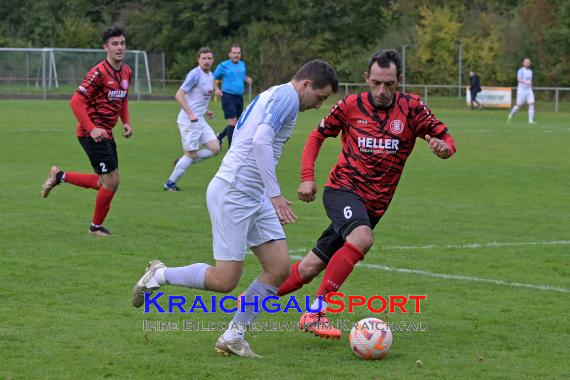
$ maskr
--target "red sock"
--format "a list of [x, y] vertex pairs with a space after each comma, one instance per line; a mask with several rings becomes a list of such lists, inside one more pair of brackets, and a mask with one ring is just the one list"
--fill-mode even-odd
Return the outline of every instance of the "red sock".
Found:
[[95, 174], [85, 174], [73, 172], [65, 172], [65, 177], [64, 181], [73, 185], [85, 188], [98, 189], [100, 188], [99, 180], [99, 176]]
[[109, 211], [111, 202], [115, 193], [101, 186], [97, 194], [96, 203], [92, 223], [96, 225], [102, 225], [104, 220], [107, 215], [108, 211]]
[[364, 254], [355, 246], [348, 242], [345, 243], [333, 256], [328, 264], [320, 286], [315, 296], [322, 296], [324, 299], [328, 293], [337, 291], [351, 273], [356, 263], [364, 258]]
[[307, 280], [303, 280], [300, 276], [299, 270], [298, 268], [301, 261], [300, 260], [293, 264], [292, 263], [290, 274], [288, 278], [281, 284], [277, 291], [277, 296], [282, 296], [293, 292], [299, 289], [304, 285], [310, 282], [313, 279]]

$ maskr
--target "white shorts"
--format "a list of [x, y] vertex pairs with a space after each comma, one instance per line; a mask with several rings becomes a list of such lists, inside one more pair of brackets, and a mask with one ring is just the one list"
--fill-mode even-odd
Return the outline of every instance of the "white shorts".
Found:
[[197, 122], [178, 122], [178, 125], [181, 136], [182, 146], [184, 151], [194, 151], [198, 150], [199, 146], [213, 140], [217, 140], [217, 136], [213, 130], [203, 117], [199, 117]]
[[229, 261], [244, 261], [247, 248], [258, 246], [269, 241], [285, 239], [285, 234], [282, 226], [270, 201], [266, 198], [262, 201], [257, 201], [239, 190], [234, 189], [230, 183], [218, 177], [214, 177], [209, 184], [207, 191], [207, 204], [212, 226], [214, 260]]
[[532, 89], [525, 89], [521, 90], [517, 90], [517, 96], [516, 103], [518, 106], [522, 106], [525, 102], [526, 103], [530, 104], [535, 102], [534, 94]]

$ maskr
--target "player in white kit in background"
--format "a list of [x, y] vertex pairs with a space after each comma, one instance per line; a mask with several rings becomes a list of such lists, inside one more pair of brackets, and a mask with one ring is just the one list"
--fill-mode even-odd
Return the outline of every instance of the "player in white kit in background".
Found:
[[289, 83], [272, 87], [256, 97], [244, 111], [236, 124], [232, 144], [217, 173], [208, 186], [207, 195], [207, 205], [211, 220], [215, 266], [199, 263], [177, 268], [167, 268], [161, 261], [155, 260], [150, 262], [145, 273], [133, 288], [131, 301], [136, 308], [144, 304], [145, 292], [151, 292], [163, 285], [168, 284], [227, 293], [233, 290], [239, 284], [247, 247], [251, 249], [261, 263], [263, 271], [251, 284], [246, 292], [244, 301], [230, 323], [230, 327], [218, 340], [214, 348], [220, 353], [254, 357], [260, 356], [253, 352], [244, 338], [247, 326], [255, 321], [261, 309], [261, 301], [266, 297], [276, 295], [277, 287], [288, 277], [290, 265], [286, 240], [282, 225], [294, 222], [297, 218], [290, 208], [291, 202], [284, 198], [278, 183], [275, 170], [285, 143], [289, 138], [295, 125], [298, 113], [313, 108], [319, 108], [324, 100], [339, 89], [336, 71], [326, 62], [314, 59], [302, 66]]
[[515, 106], [512, 109], [508, 116], [508, 120], [511, 121], [514, 114], [526, 103], [528, 104], [528, 120], [529, 124], [536, 124], [534, 120], [535, 106], [535, 100], [532, 86], [533, 74], [530, 68], [531, 62], [529, 58], [524, 58], [522, 67], [518, 70], [517, 75], [518, 84], [517, 91], [517, 97]]
[[[207, 108], [214, 90], [214, 80], [211, 70], [213, 63], [213, 54], [211, 48], [203, 47], [198, 52], [198, 66], [191, 70], [175, 96], [176, 99], [181, 106], [177, 121], [184, 152], [183, 156], [177, 160], [173, 171], [163, 187], [165, 191], [171, 191], [175, 192], [180, 190], [176, 184], [190, 165], [219, 154], [220, 146], [216, 134], [207, 122], [204, 116], [211, 118], [215, 115]], [[205, 145], [205, 149], [198, 150], [201, 145]]]

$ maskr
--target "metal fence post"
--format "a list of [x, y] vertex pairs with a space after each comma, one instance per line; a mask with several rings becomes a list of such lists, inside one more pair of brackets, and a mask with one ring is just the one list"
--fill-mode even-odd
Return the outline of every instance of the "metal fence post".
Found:
[[559, 112], [559, 91], [557, 88], [555, 91], [555, 112]]

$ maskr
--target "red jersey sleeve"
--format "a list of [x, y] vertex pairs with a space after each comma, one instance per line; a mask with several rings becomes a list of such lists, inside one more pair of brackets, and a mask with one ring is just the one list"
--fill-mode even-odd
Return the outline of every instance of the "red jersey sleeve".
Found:
[[446, 142], [450, 146], [452, 155], [456, 150], [454, 140], [448, 132], [446, 125], [438, 119], [435, 116], [425, 103], [418, 98], [416, 103], [413, 108], [412, 113], [412, 118], [415, 128], [417, 136], [424, 139], [426, 135], [440, 139]]
[[330, 137], [337, 137], [341, 131], [346, 125], [346, 97], [334, 105], [328, 115], [322, 120], [320, 124], [308, 137], [303, 150], [301, 162], [301, 181], [314, 181], [314, 170], [315, 162], [325, 138]]
[[99, 70], [99, 64], [90, 70], [78, 88], [77, 92], [87, 99], [90, 99], [103, 90], [103, 83], [102, 74]]
[[124, 125], [125, 124], [130, 124], [130, 117], [128, 107], [128, 100], [129, 99], [125, 98], [120, 111], [119, 115]]

